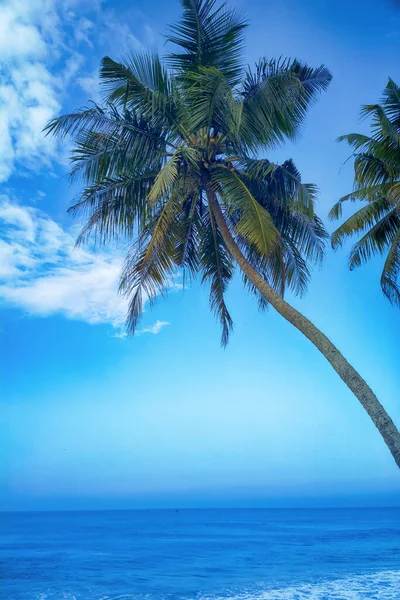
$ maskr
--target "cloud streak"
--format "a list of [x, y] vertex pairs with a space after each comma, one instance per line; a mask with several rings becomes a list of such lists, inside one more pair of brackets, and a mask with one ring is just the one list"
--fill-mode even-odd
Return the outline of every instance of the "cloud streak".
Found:
[[115, 249], [108, 251], [93, 251], [74, 247], [75, 236], [73, 232], [67, 232], [48, 216], [37, 209], [12, 203], [7, 197], [2, 197], [0, 204], [0, 220], [4, 233], [0, 248], [1, 253], [0, 272], [0, 297], [6, 304], [17, 307], [30, 314], [44, 316], [60, 314], [68, 318], [84, 321], [92, 324], [107, 323], [118, 329], [123, 327], [127, 309], [127, 301], [117, 293], [122, 260], [121, 253]]
[[[109, 53], [119, 55], [130, 50], [139, 50], [143, 48], [139, 39], [132, 33], [127, 21], [128, 11], [122, 19], [115, 11], [103, 8], [101, 0], [4, 0], [0, 5], [0, 157], [0, 182], [7, 181], [16, 170], [38, 171], [40, 167], [49, 166], [55, 161], [61, 163], [65, 162], [65, 152], [61, 151], [54, 139], [44, 136], [43, 129], [50, 120], [62, 112], [63, 101], [69, 96], [75, 99], [80, 87], [86, 96], [80, 101], [84, 103], [89, 99], [99, 101], [98, 68], [97, 64], [102, 55]], [[154, 34], [149, 24], [141, 23], [141, 33], [148, 40]], [[87, 65], [88, 49], [92, 58], [97, 57], [95, 70]]]
[[[113, 327], [115, 331], [114, 337], [123, 338], [127, 335], [124, 328], [128, 304], [127, 299], [118, 294], [118, 288], [124, 249], [111, 248], [106, 250], [75, 248], [76, 231], [66, 231], [50, 217], [38, 209], [13, 202], [6, 196], [0, 196], [0, 224], [2, 231], [0, 242], [0, 299], [5, 305], [18, 308], [30, 315], [43, 317], [56, 315], [93, 324], [107, 324]], [[138, 334], [150, 333], [156, 336], [169, 322], [157, 320], [154, 324], [138, 331]], [[179, 284], [171, 282], [171, 289], [181, 289]]]
[[[6, 181], [13, 173], [17, 165], [36, 170], [39, 165], [49, 165], [51, 160], [56, 154], [56, 147], [53, 140], [44, 136], [42, 130], [49, 120], [59, 113], [61, 108], [60, 98], [62, 88], [69, 78], [73, 76], [82, 61], [82, 56], [69, 50], [65, 41], [59, 12], [55, 3], [50, 0], [32, 0], [28, 3], [20, 0], [6, 0], [0, 7], [0, 53], [2, 64], [0, 87], [0, 154], [2, 158], [0, 166], [0, 181]], [[63, 66], [55, 77], [50, 70], [52, 63], [59, 57], [62, 48], [64, 56]]]
[[169, 322], [157, 320], [152, 326], [145, 328], [141, 329], [138, 333], [140, 334], [145, 333], [150, 333], [154, 335], [156, 335], [160, 332], [163, 327], [170, 325], [170, 323]]

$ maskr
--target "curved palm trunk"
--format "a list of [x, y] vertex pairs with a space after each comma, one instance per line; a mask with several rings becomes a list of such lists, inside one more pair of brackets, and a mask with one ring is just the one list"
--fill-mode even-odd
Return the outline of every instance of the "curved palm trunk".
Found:
[[374, 393], [365, 381], [349, 363], [326, 335], [321, 332], [315, 325], [283, 299], [252, 266], [246, 259], [237, 245], [228, 227], [214, 191], [210, 185], [207, 189], [207, 198], [222, 236], [229, 251], [247, 277], [265, 298], [276, 310], [280, 314], [293, 325], [313, 343], [329, 362], [342, 379], [359, 400], [371, 418], [390, 450], [399, 468], [400, 468], [400, 434], [392, 420], [383, 407]]

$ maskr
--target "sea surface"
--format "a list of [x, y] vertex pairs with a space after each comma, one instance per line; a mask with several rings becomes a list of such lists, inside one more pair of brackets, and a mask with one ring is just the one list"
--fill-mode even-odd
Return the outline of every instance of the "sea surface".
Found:
[[226, 510], [176, 510], [22, 513], [4, 513], [0, 514], [2, 578], [1, 598], [5, 600], [301, 600], [348, 600], [400, 599], [400, 509], [230, 509]]

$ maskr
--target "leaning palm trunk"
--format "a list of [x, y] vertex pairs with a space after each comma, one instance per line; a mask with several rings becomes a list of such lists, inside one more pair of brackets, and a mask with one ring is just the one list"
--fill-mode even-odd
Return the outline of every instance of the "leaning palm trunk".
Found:
[[234, 239], [226, 222], [215, 193], [210, 184], [207, 190], [207, 198], [224, 241], [233, 258], [246, 276], [268, 302], [274, 307], [276, 311], [308, 338], [324, 356], [349, 388], [359, 400], [384, 439], [396, 463], [400, 468], [400, 433], [392, 420], [372, 390], [365, 381], [345, 358], [328, 337], [303, 315], [284, 300], [252, 266], [246, 259]]

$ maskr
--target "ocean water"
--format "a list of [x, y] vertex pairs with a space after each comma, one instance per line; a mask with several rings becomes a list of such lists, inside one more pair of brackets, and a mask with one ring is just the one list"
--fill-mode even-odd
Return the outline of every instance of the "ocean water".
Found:
[[1, 540], [2, 579], [1, 598], [5, 600], [339, 600], [400, 599], [400, 509], [320, 509], [294, 510], [261, 509], [243, 510], [187, 510], [26, 513], [1, 513]]

